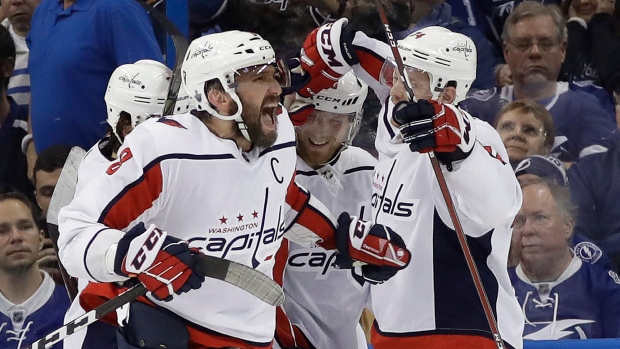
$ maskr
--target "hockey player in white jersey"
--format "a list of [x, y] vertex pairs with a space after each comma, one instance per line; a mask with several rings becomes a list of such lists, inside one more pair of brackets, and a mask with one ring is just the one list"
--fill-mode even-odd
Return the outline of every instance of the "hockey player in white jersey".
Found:
[[110, 166], [110, 162], [116, 160], [118, 151], [125, 137], [137, 126], [150, 117], [163, 115], [163, 111], [170, 83], [172, 72], [168, 67], [159, 62], [145, 59], [131, 64], [127, 64], [117, 67], [111, 76], [104, 96], [108, 116], [106, 121], [109, 126], [109, 134], [103, 138], [88, 151], [80, 167], [78, 186], [75, 192], [79, 192], [95, 173], [104, 171]]
[[[327, 206], [331, 212], [345, 212], [369, 221], [371, 212], [370, 201], [372, 176], [377, 160], [361, 148], [350, 146], [360, 126], [364, 103], [369, 87], [357, 78], [352, 71], [342, 77], [334, 88], [326, 89], [309, 99], [298, 97], [289, 109], [292, 119], [298, 119], [297, 114], [309, 114], [306, 122], [296, 127], [297, 141], [297, 162], [296, 181]], [[349, 269], [339, 269], [333, 266], [338, 252], [319, 248], [307, 248], [285, 240], [279, 253], [288, 253], [287, 257], [276, 262], [285, 264], [283, 285], [286, 296], [284, 306], [285, 312], [278, 310], [276, 340], [282, 347], [325, 348], [367, 348], [365, 335], [359, 323], [359, 319], [368, 299], [368, 282], [359, 275], [356, 279]], [[285, 313], [291, 324], [285, 320]]]
[[353, 69], [373, 87], [382, 80], [391, 87], [390, 98], [385, 100], [379, 121], [377, 148], [384, 158], [376, 168], [373, 181], [372, 207], [374, 221], [399, 231], [412, 251], [412, 260], [409, 266], [385, 283], [371, 286], [372, 307], [376, 320], [373, 327], [372, 342], [375, 349], [414, 348], [498, 348], [469, 270], [447, 207], [434, 174], [427, 152], [434, 151], [439, 162], [488, 298], [506, 348], [521, 348], [522, 316], [507, 274], [506, 265], [511, 236], [511, 224], [521, 204], [521, 192], [507, 159], [506, 151], [498, 134], [490, 125], [472, 117], [454, 105], [464, 98], [475, 76], [476, 48], [469, 38], [440, 27], [427, 27], [398, 42], [398, 47], [417, 102], [410, 102], [404, 88], [388, 59], [390, 55], [387, 45], [346, 27], [346, 18], [316, 29], [305, 41], [302, 67], [314, 77], [322, 74], [325, 83], [316, 82], [303, 87], [313, 94], [329, 85], [328, 80]]
[[[118, 150], [122, 144], [125, 137], [137, 126], [149, 117], [162, 115], [170, 83], [172, 72], [168, 67], [159, 62], [145, 59], [131, 64], [125, 64], [117, 67], [110, 77], [104, 98], [106, 102], [107, 114], [108, 134], [104, 137], [88, 151], [79, 167], [76, 194], [80, 192], [97, 174], [106, 170], [117, 157]], [[116, 344], [116, 328], [102, 322], [92, 325], [85, 330], [78, 332], [64, 340], [65, 347], [72, 348], [104, 349]], [[88, 280], [81, 277], [78, 281], [78, 293], [65, 317], [65, 322], [70, 321], [85, 313], [80, 303], [80, 296], [88, 284]]]
[[[338, 249], [343, 256], [381, 267], [402, 269], [411, 257], [396, 233], [382, 226], [354, 220], [351, 225], [336, 227], [334, 218], [321, 203], [294, 182], [296, 156], [294, 130], [287, 113], [279, 104], [281, 87], [288, 70], [277, 62], [271, 45], [257, 34], [237, 31], [230, 31], [201, 37], [191, 43], [182, 66], [182, 86], [194, 101], [192, 113], [148, 119], [128, 135], [119, 150], [118, 159], [88, 184], [60, 214], [60, 257], [70, 274], [97, 282], [102, 293], [114, 293], [112, 283], [135, 277], [149, 289], [148, 299], [132, 303], [129, 318], [119, 337], [119, 347], [177, 348], [198, 347], [271, 348], [275, 329], [275, 308], [239, 288], [215, 279], [205, 278], [194, 266], [195, 254], [202, 253], [242, 263], [272, 277], [275, 255], [285, 234], [289, 239], [307, 247], [318, 245], [328, 249]], [[87, 298], [82, 302], [95, 307]]]

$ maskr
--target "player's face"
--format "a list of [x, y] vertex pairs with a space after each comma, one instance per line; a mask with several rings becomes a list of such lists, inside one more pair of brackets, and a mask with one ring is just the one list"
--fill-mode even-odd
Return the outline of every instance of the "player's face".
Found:
[[542, 122], [531, 113], [524, 113], [519, 110], [512, 110], [501, 115], [498, 120], [497, 126], [497, 130], [506, 148], [511, 163], [516, 163], [532, 155], [540, 155], [547, 156], [550, 150], [544, 145], [546, 133]]
[[42, 214], [45, 218], [50, 202], [51, 198], [61, 172], [60, 167], [52, 172], [47, 172], [42, 170], [36, 171], [35, 197], [39, 206], [42, 210]]
[[296, 128], [297, 134], [297, 153], [307, 164], [316, 169], [330, 160], [335, 154], [347, 138], [351, 125], [350, 114], [339, 114], [315, 110], [313, 111], [304, 124]]
[[543, 262], [555, 256], [561, 256], [568, 248], [568, 240], [572, 234], [572, 225], [568, 217], [559, 211], [549, 188], [547, 184], [531, 184], [522, 188], [523, 196], [522, 207], [515, 219], [513, 230], [520, 238], [520, 251], [522, 264]]
[[274, 77], [276, 73], [276, 69], [272, 66], [263, 67], [258, 68], [254, 68], [240, 74], [236, 79], [236, 91], [243, 106], [241, 115], [247, 127], [250, 138], [254, 144], [259, 147], [267, 147], [273, 144], [277, 137], [277, 115], [281, 112], [281, 108], [279, 104], [279, 97], [282, 91], [279, 83]]
[[24, 203], [19, 200], [13, 199], [8, 199], [0, 202], [0, 269], [5, 272], [10, 273], [22, 273], [33, 266], [37, 261], [43, 241], [43, 237], [36, 225], [30, 210]]
[[[430, 78], [428, 74], [422, 71], [415, 69], [406, 69], [412, 88], [414, 94], [417, 99], [421, 99], [432, 100], [432, 93], [430, 89]], [[400, 78], [398, 71], [395, 70], [393, 78], [392, 87], [390, 91], [391, 101], [395, 104], [402, 101], [409, 101], [405, 88]]]
[[566, 51], [566, 43], [558, 37], [558, 32], [550, 16], [545, 15], [525, 18], [520, 21], [513, 27], [504, 43], [504, 57], [510, 68], [514, 80], [527, 84], [538, 84], [557, 80], [561, 65], [564, 60]]

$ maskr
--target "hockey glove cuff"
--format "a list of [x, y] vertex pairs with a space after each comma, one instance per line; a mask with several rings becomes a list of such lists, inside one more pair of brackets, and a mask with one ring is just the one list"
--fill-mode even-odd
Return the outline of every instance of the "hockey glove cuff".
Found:
[[172, 299], [173, 294], [180, 294], [200, 287], [206, 277], [194, 269], [194, 255], [201, 252], [189, 248], [186, 242], [170, 236], [165, 232], [151, 225], [147, 230], [142, 222], [128, 231], [118, 244], [115, 260], [115, 272], [119, 275], [138, 278], [152, 294], [156, 299], [167, 301]]
[[388, 280], [392, 277], [398, 272], [399, 268], [387, 266], [364, 265], [352, 268], [352, 276], [359, 284], [363, 286], [365, 282], [367, 282], [372, 285], [381, 284]]

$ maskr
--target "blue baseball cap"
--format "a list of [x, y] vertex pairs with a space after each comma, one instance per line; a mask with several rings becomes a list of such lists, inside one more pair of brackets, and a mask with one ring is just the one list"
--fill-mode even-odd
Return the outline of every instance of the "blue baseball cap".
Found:
[[563, 165], [561, 161], [554, 157], [546, 157], [538, 155], [534, 155], [521, 161], [517, 166], [515, 170], [515, 175], [518, 177], [523, 174], [533, 174], [540, 177], [544, 180], [560, 186], [568, 187], [568, 179], [565, 166]]

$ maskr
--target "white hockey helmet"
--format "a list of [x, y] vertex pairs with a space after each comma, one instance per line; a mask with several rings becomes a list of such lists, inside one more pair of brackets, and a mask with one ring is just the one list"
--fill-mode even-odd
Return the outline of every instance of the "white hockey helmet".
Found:
[[[283, 64], [276, 59], [275, 53], [270, 43], [259, 35], [254, 33], [233, 30], [230, 31], [206, 35], [193, 40], [190, 44], [182, 66], [182, 86], [193, 101], [193, 107], [199, 111], [205, 111], [223, 120], [233, 120], [237, 122], [241, 131], [245, 138], [251, 141], [247, 132], [246, 127], [241, 117], [242, 105], [236, 92], [235, 77], [239, 75], [242, 69], [273, 65], [279, 70], [277, 78], [281, 78], [281, 83], [284, 87], [290, 80], [289, 72]], [[228, 116], [219, 114], [210, 104], [205, 93], [205, 83], [215, 79], [219, 80], [225, 90], [238, 105], [238, 110], [234, 115]]]
[[[366, 99], [368, 92], [368, 85], [356, 77], [352, 70], [342, 76], [335, 87], [322, 90], [311, 98], [303, 98], [297, 95], [297, 99], [289, 108], [292, 113], [299, 109], [309, 105], [314, 104], [314, 109], [320, 111], [338, 114], [349, 114], [350, 126], [343, 144], [350, 145], [360, 128], [363, 111], [363, 105]], [[302, 125], [297, 127], [304, 127]]]
[[449, 81], [456, 81], [456, 97], [453, 105], [464, 99], [476, 76], [477, 54], [475, 45], [470, 38], [462, 34], [453, 32], [444, 27], [430, 26], [417, 31], [398, 41], [397, 45], [404, 65], [428, 73], [430, 77], [430, 85], [433, 100], [437, 100]]
[[122, 144], [122, 139], [117, 133], [116, 127], [120, 118], [120, 113], [124, 111], [131, 116], [131, 125], [135, 127], [152, 115], [162, 115], [170, 83], [172, 72], [168, 67], [157, 61], [144, 59], [131, 64], [127, 64], [117, 67], [110, 77], [104, 98], [106, 103], [108, 117], [107, 122], [112, 128], [115, 135]]
[[324, 89], [311, 98], [316, 110], [341, 114], [350, 114], [351, 126], [345, 144], [350, 145], [360, 128], [363, 111], [363, 105], [366, 99], [368, 92], [368, 85], [356, 77], [351, 70], [340, 78], [335, 88]]
[[187, 93], [184, 88], [180, 88], [175, 104], [174, 110], [173, 114], [184, 114], [189, 112], [193, 109], [193, 105], [192, 101], [190, 97]]

